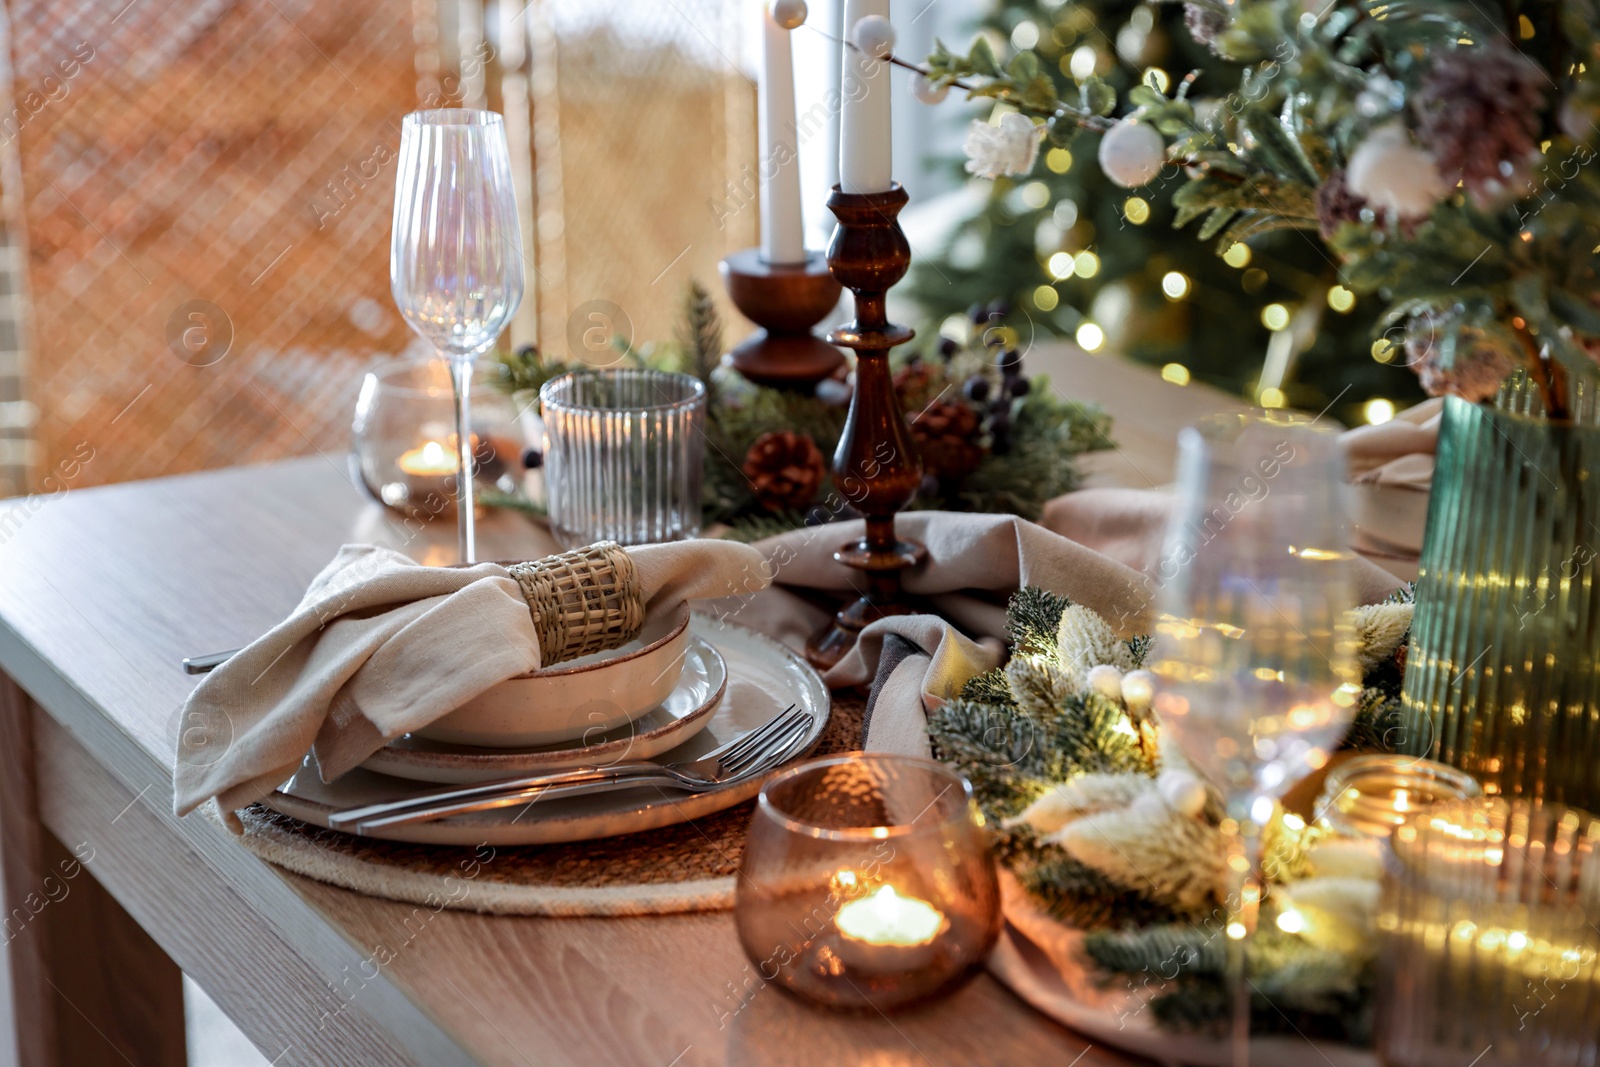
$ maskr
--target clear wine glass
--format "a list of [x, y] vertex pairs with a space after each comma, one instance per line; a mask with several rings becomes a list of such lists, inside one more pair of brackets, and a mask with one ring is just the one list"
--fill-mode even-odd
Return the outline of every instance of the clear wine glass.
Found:
[[523, 256], [507, 139], [501, 114], [464, 108], [410, 112], [403, 121], [397, 172], [390, 263], [392, 296], [410, 327], [451, 363], [455, 405], [456, 490], [460, 556], [463, 562], [475, 561], [470, 395], [474, 359], [491, 347], [521, 302], [524, 284]]
[[1354, 603], [1347, 528], [1342, 511], [1343, 458], [1335, 434], [1300, 416], [1271, 413], [1217, 417], [1181, 431], [1176, 503], [1155, 574], [1158, 612], [1152, 667], [1160, 680], [1155, 704], [1162, 724], [1192, 763], [1220, 789], [1225, 799], [1233, 885], [1227, 926], [1229, 981], [1233, 1002], [1231, 1053], [1236, 1067], [1248, 1065], [1250, 1002], [1246, 956], [1259, 908], [1261, 830], [1273, 813], [1276, 799], [1303, 776], [1324, 765], [1350, 725], [1359, 693], [1353, 630], [1347, 613]]

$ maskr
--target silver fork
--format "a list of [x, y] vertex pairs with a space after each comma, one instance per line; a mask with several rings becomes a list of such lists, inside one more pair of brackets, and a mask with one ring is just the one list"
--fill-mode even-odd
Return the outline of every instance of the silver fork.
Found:
[[341, 811], [329, 816], [330, 827], [363, 831], [428, 821], [459, 814], [511, 806], [522, 803], [654, 784], [696, 794], [720, 787], [738, 779], [765, 772], [788, 759], [796, 743], [806, 736], [810, 716], [793, 705], [761, 726], [693, 762], [665, 765], [649, 761], [632, 761], [599, 768], [573, 770], [449, 789]]

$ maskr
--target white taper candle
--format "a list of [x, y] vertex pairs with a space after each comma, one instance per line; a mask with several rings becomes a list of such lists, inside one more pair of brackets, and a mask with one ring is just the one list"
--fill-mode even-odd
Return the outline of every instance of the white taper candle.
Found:
[[[863, 54], [849, 45], [844, 45], [841, 92], [843, 97], [840, 148], [840, 186], [848, 194], [886, 192], [892, 185], [890, 65], [887, 61]], [[847, 41], [853, 36], [855, 26], [863, 18], [874, 15], [887, 18], [890, 0], [846, 0], [844, 26]]]
[[759, 77], [759, 118], [761, 155], [759, 166], [761, 189], [761, 258], [767, 263], [785, 265], [803, 264], [806, 260], [801, 205], [799, 160], [795, 140], [795, 93], [790, 31], [777, 23], [770, 4], [763, 4], [764, 58]]

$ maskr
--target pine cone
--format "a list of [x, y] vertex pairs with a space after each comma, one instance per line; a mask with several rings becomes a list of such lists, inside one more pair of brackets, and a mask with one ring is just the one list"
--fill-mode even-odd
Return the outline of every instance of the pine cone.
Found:
[[980, 424], [977, 414], [965, 404], [958, 401], [936, 401], [922, 410], [910, 424], [912, 437], [917, 446], [926, 472], [938, 478], [958, 478], [974, 473], [983, 460], [983, 449], [978, 443]]
[[1208, 4], [1186, 3], [1183, 8], [1184, 22], [1192, 38], [1199, 44], [1210, 46], [1216, 38], [1228, 28], [1229, 22], [1227, 15]]
[[[1345, 222], [1361, 222], [1361, 211], [1369, 206], [1367, 200], [1349, 189], [1344, 169], [1336, 169], [1330, 173], [1327, 179], [1316, 191], [1315, 202], [1320, 234], [1326, 240], [1332, 240], [1341, 224]], [[1386, 212], [1380, 208], [1374, 208], [1378, 223], [1382, 226]]]
[[1460, 180], [1481, 208], [1491, 206], [1524, 181], [1537, 155], [1540, 116], [1544, 110], [1544, 74], [1533, 61], [1505, 47], [1451, 50], [1438, 56], [1413, 98], [1418, 137], [1448, 182]]
[[919, 360], [906, 364], [893, 374], [893, 385], [903, 411], [914, 412], [924, 407], [943, 387], [943, 381], [937, 382], [929, 365]]
[[761, 505], [771, 511], [798, 510], [810, 504], [816, 495], [825, 473], [824, 458], [811, 437], [804, 432], [777, 431], [763, 434], [747, 452], [742, 469], [752, 486], [752, 491]]
[[[1435, 396], [1450, 394], [1475, 402], [1494, 399], [1503, 383], [1519, 366], [1515, 355], [1491, 340], [1482, 328], [1460, 323], [1456, 316], [1424, 312], [1408, 320], [1405, 351], [1408, 364], [1426, 393]], [[1446, 333], [1455, 334], [1453, 358], [1448, 368], [1443, 365]]]

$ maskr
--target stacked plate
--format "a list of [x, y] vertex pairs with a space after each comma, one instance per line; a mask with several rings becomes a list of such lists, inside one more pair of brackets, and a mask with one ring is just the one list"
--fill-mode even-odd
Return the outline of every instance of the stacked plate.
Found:
[[[684, 612], [649, 626], [630, 644], [504, 682], [421, 731], [393, 740], [357, 770], [326, 784], [309, 763], [265, 802], [274, 809], [323, 827], [338, 811], [408, 798], [443, 784], [482, 783], [644, 759], [670, 765], [694, 761], [770, 721], [793, 704], [807, 717], [804, 735], [791, 749], [795, 757], [813, 748], [829, 716], [829, 689], [803, 658], [786, 646], [737, 624]], [[393, 840], [449, 844], [539, 844], [607, 837], [678, 823], [729, 807], [756, 794], [765, 774], [693, 794], [645, 786], [515, 806], [384, 828], [373, 834]]]

